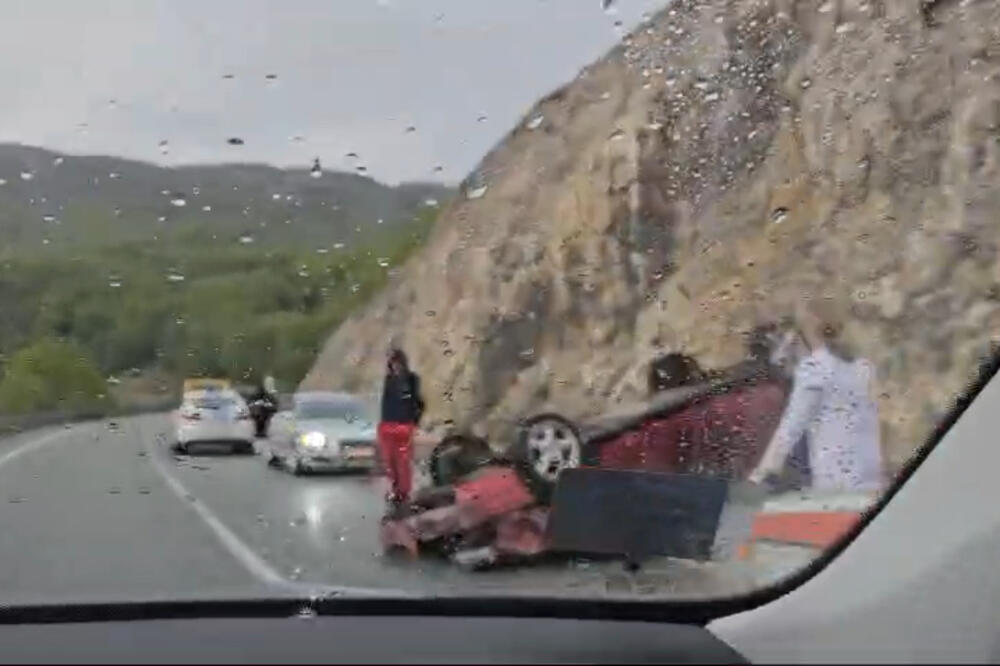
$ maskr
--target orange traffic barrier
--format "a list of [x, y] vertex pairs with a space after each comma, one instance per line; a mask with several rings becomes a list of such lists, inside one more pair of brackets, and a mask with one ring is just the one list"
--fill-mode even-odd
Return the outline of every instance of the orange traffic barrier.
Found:
[[753, 543], [761, 541], [778, 542], [822, 549], [831, 546], [846, 534], [860, 519], [861, 513], [850, 511], [840, 512], [793, 512], [760, 514], [756, 517], [752, 526], [750, 540], [738, 547], [737, 554], [738, 559], [746, 559], [751, 555]]

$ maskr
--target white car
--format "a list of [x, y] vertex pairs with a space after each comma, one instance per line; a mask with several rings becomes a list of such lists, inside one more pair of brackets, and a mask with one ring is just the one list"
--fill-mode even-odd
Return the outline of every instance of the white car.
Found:
[[191, 445], [196, 443], [211, 444], [229, 444], [236, 452], [253, 453], [254, 429], [245, 400], [237, 393], [230, 389], [207, 389], [185, 393], [180, 407], [175, 414], [176, 434], [176, 447], [178, 451], [186, 453]]
[[370, 409], [362, 399], [348, 394], [320, 392], [302, 392], [293, 396], [293, 410], [276, 414], [272, 423], [267, 459], [269, 464], [276, 467], [282, 466], [295, 474], [311, 471], [327, 470], [372, 469], [377, 463], [375, 422]]

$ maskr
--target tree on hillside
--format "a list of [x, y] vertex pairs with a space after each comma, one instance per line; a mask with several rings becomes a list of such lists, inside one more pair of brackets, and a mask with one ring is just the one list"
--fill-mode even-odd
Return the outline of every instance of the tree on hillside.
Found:
[[76, 345], [58, 340], [44, 339], [22, 349], [12, 356], [5, 369], [5, 374], [0, 384], [0, 409], [9, 413], [23, 413], [46, 410], [57, 410], [75, 413], [103, 413], [108, 407], [110, 402], [105, 381], [94, 364]]

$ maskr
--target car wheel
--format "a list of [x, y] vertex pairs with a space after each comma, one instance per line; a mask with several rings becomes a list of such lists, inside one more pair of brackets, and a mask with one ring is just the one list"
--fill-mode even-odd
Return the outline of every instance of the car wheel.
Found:
[[508, 457], [515, 463], [538, 500], [543, 503], [548, 503], [552, 491], [559, 476], [564, 470], [579, 467], [582, 455], [582, 441], [578, 431], [571, 421], [557, 414], [540, 414], [529, 419], [522, 425], [516, 441], [508, 451]]
[[188, 448], [187, 444], [179, 441], [172, 446], [173, 451], [178, 454], [187, 455], [188, 453]]
[[240, 442], [236, 445], [236, 452], [241, 454], [248, 455], [255, 455], [255, 450], [254, 445], [252, 441], [246, 441]]
[[454, 484], [457, 480], [489, 462], [494, 457], [493, 452], [486, 440], [470, 434], [456, 433], [447, 436], [435, 446], [429, 458], [428, 465], [430, 476], [435, 486], [445, 486]]

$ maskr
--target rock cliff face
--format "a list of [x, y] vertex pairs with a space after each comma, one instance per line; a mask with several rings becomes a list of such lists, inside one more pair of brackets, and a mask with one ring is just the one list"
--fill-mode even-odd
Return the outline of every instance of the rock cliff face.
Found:
[[463, 184], [462, 194], [447, 206], [427, 247], [406, 264], [376, 301], [333, 333], [304, 386], [372, 390], [378, 384], [389, 339], [400, 338], [424, 378], [431, 419], [451, 419], [501, 436], [518, 417], [552, 407], [578, 417], [642, 393], [642, 369], [656, 351], [684, 350], [709, 367], [740, 361], [744, 333], [755, 324], [788, 316], [802, 299], [834, 297], [847, 304], [846, 340], [878, 368], [878, 393], [888, 459], [897, 467], [924, 440], [988, 355], [1000, 325], [1000, 3], [981, 1], [898, 2], [894, 0], [676, 0], [606, 56], [539, 103]]

